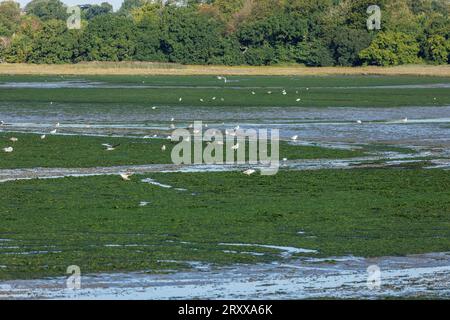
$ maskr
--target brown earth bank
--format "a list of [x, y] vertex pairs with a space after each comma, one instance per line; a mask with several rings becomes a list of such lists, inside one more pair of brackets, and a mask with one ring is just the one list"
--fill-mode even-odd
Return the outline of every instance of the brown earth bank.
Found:
[[390, 67], [378, 67], [374, 66], [356, 67], [307, 67], [299, 65], [285, 66], [262, 66], [258, 67], [246, 66], [218, 66], [184, 65], [165, 63], [135, 62], [92, 62], [88, 63], [51, 65], [23, 64], [10, 64], [4, 63], [0, 64], [0, 74], [8, 75], [220, 75], [286, 75], [290, 76], [339, 75], [407, 75], [430, 76], [450, 76], [450, 65], [442, 65], [438, 66], [430, 65], [409, 65]]

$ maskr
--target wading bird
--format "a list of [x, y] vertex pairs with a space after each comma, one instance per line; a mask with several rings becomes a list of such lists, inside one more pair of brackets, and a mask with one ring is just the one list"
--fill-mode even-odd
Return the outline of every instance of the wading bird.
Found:
[[45, 133], [44, 135], [41, 135], [40, 138], [42, 140], [46, 138], [46, 137]]
[[103, 147], [105, 147], [105, 150], [108, 151], [113, 151], [119, 146], [121, 145], [119, 144], [113, 145], [105, 143], [106, 144], [102, 144]]
[[166, 147], [164, 144], [161, 148], [162, 151], [166, 151]]
[[291, 137], [292, 138], [290, 139], [294, 141], [298, 139], [298, 135], [295, 135]]
[[119, 175], [121, 176], [119, 177], [121, 177], [123, 181], [130, 181], [130, 177], [134, 174], [132, 173], [123, 173]]
[[56, 134], [57, 133], [57, 129], [53, 129], [55, 130], [50, 131], [50, 134]]
[[362, 124], [363, 123], [362, 120], [357, 120], [357, 124]]
[[11, 137], [9, 140], [12, 142], [17, 142], [18, 140], [19, 139], [15, 137]]
[[227, 84], [227, 80], [228, 81], [226, 77], [222, 76], [217, 76], [218, 81], [219, 80], [223, 80], [225, 84], [226, 82]]
[[14, 151], [13, 147], [5, 147], [7, 148], [3, 148], [3, 151], [6, 153], [12, 153]]
[[249, 169], [247, 170], [242, 173], [249, 176], [255, 173], [257, 171], [253, 169]]

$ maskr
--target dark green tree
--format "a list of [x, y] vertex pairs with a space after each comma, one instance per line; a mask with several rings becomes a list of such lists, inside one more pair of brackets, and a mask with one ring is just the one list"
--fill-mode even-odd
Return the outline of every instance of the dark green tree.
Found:
[[45, 21], [49, 20], [54, 19], [66, 20], [69, 15], [67, 13], [67, 8], [61, 1], [57, 0], [33, 0], [25, 6], [25, 11], [29, 14], [34, 15], [38, 17], [42, 20]]
[[49, 20], [43, 24], [42, 29], [37, 32], [33, 39], [32, 48], [28, 61], [34, 63], [43, 63], [47, 64], [62, 63], [69, 63], [74, 61], [78, 44], [78, 30], [67, 30], [66, 22], [59, 20]]
[[136, 52], [137, 30], [131, 18], [110, 14], [98, 16], [91, 20], [81, 37], [80, 42], [80, 54], [77, 60], [96, 61], [117, 61], [130, 60], [134, 57]]

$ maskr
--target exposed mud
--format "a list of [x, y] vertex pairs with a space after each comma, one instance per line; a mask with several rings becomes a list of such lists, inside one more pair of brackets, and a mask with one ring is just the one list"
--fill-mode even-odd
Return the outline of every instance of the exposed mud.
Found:
[[[362, 258], [354, 257], [331, 257], [326, 259], [304, 258], [267, 264], [247, 265], [235, 265], [227, 267], [219, 267], [193, 262], [189, 262], [195, 271], [187, 272], [176, 272], [165, 274], [129, 273], [82, 275], [80, 290], [66, 289], [66, 277], [37, 280], [20, 280], [0, 282], [0, 297], [6, 299], [183, 299], [297, 299], [320, 298], [339, 298], [343, 299], [358, 298], [370, 299], [392, 297], [412, 298], [429, 297], [450, 298], [450, 253], [431, 253], [401, 257]], [[375, 279], [368, 271], [368, 266], [376, 266], [380, 269], [379, 286], [367, 281]], [[171, 261], [176, 264], [181, 262]]]

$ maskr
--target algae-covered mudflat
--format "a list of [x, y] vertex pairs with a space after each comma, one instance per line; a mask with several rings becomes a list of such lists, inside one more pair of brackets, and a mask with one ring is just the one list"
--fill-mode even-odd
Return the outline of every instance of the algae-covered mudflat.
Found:
[[[442, 255], [450, 251], [450, 77], [357, 75], [349, 76], [228, 76], [226, 80], [219, 74], [203, 76], [67, 76], [0, 76], [0, 279], [12, 287], [23, 279], [33, 279], [27, 290], [39, 289], [39, 296], [50, 297], [44, 278], [64, 279], [68, 266], [77, 265], [86, 277], [108, 274], [105, 283], [117, 276], [125, 287], [128, 277], [135, 279], [160, 274], [181, 275], [188, 271], [191, 280], [206, 271], [224, 277], [236, 270], [246, 276], [241, 288], [252, 279], [252, 272], [288, 276], [276, 266], [295, 265], [289, 272], [289, 285], [281, 280], [275, 281], [274, 290], [258, 296], [258, 289], [250, 286], [237, 297], [284, 297], [283, 290], [289, 292], [288, 297], [359, 297], [366, 293], [359, 284], [369, 263], [385, 267], [389, 288], [377, 295], [407, 297], [410, 293], [431, 295], [415, 282], [417, 273], [426, 278], [434, 296], [448, 296], [448, 290], [439, 290], [443, 277], [432, 277], [442, 271]], [[173, 165], [170, 155], [173, 144], [168, 138], [177, 127], [192, 130], [193, 121], [202, 121], [204, 127], [225, 133], [237, 129], [278, 129], [280, 133], [280, 170], [275, 176], [243, 175], [252, 165]], [[312, 276], [325, 270], [360, 272], [357, 278], [346, 277], [341, 286], [356, 288], [348, 296], [326, 287], [337, 278], [324, 279], [321, 294], [307, 292], [308, 284], [301, 282], [298, 295], [290, 286], [301, 278], [315, 282], [314, 277], [293, 271], [305, 267]], [[133, 287], [130, 294], [141, 298], [184, 297], [152, 293], [136, 295], [143, 288]], [[198, 286], [193, 297], [221, 297]], [[391, 291], [405, 278], [410, 277], [409, 291], [404, 287]], [[0, 296], [20, 297], [0, 285]], [[350, 268], [346, 261], [360, 261]], [[129, 182], [119, 175], [131, 174]]]

